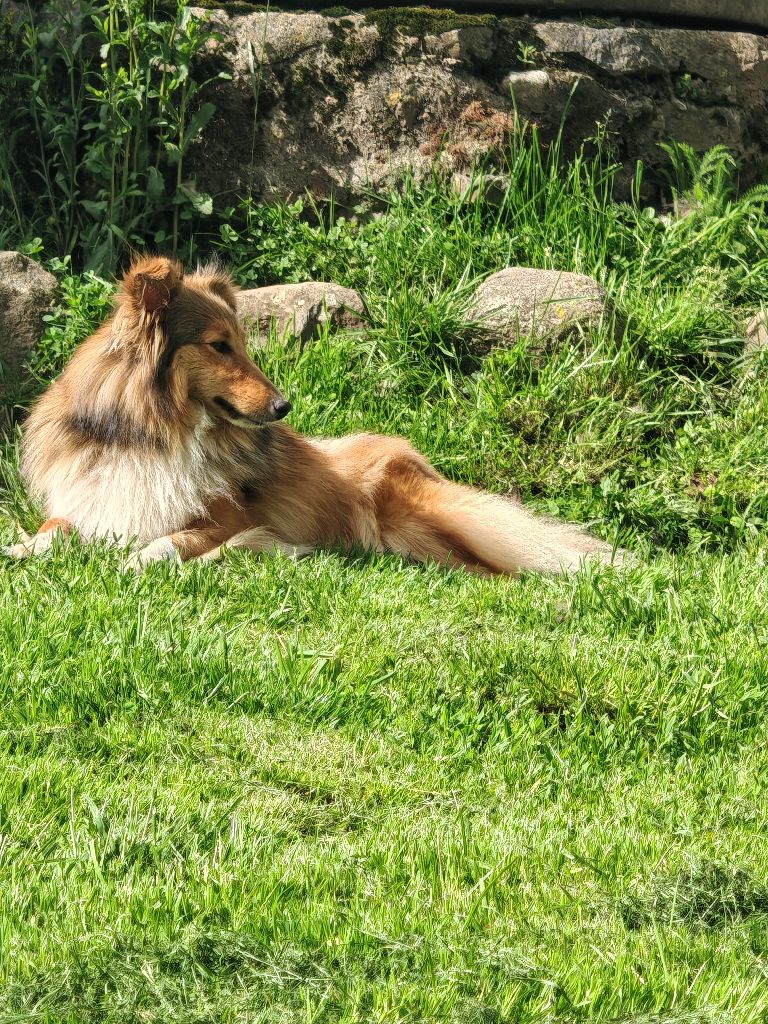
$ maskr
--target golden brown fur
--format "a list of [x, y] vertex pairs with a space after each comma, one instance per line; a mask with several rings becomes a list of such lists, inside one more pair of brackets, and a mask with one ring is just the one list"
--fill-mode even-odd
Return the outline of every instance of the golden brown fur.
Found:
[[551, 572], [576, 567], [585, 556], [611, 560], [611, 548], [575, 527], [534, 517], [516, 502], [454, 484], [443, 477], [403, 439], [364, 434], [335, 439], [305, 439], [279, 421], [291, 407], [248, 356], [230, 279], [214, 268], [185, 276], [179, 263], [163, 258], [143, 258], [124, 277], [113, 316], [78, 349], [63, 372], [35, 406], [25, 428], [22, 469], [32, 490], [44, 498], [49, 520], [37, 535], [8, 550], [19, 557], [47, 547], [56, 533], [74, 528], [83, 537], [106, 537], [124, 545], [136, 540], [143, 546], [130, 560], [136, 569], [157, 558], [215, 557], [223, 546], [302, 553], [324, 545], [399, 552], [419, 560], [432, 559], [486, 573], [513, 573], [528, 569]]

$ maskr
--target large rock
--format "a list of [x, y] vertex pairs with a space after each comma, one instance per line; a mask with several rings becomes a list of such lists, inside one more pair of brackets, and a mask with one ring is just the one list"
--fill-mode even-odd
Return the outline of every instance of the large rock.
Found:
[[[598, 121], [607, 119], [620, 140], [619, 151], [626, 161], [641, 158], [652, 175], [666, 159], [657, 142], [675, 140], [688, 143], [699, 152], [718, 144], [725, 146], [744, 163], [744, 182], [765, 176], [768, 165], [768, 38], [745, 33], [646, 27], [596, 27], [559, 22], [537, 23], [536, 30], [545, 58], [584, 68], [586, 82], [579, 82], [574, 97], [577, 124], [566, 125], [567, 134], [579, 133], [582, 110], [590, 109]], [[589, 84], [589, 94], [578, 99], [580, 85]], [[612, 97], [614, 112], [608, 115]]]
[[[546, 53], [560, 57], [577, 56], [614, 76], [669, 76], [674, 86], [674, 77], [694, 72], [701, 81], [702, 95], [709, 89], [715, 88], [734, 97], [738, 95], [752, 96], [764, 90], [768, 84], [768, 38], [747, 33], [628, 26], [599, 28], [562, 22], [538, 23], [536, 30]], [[689, 98], [693, 102], [695, 94], [692, 90]]]
[[497, 32], [480, 25], [415, 37], [383, 25], [370, 14], [334, 17], [313, 13], [232, 13], [216, 10], [211, 19], [225, 41], [211, 44], [211, 71], [222, 66], [233, 78], [211, 86], [217, 111], [192, 155], [192, 165], [201, 187], [215, 194], [254, 192], [265, 197], [301, 195], [306, 191], [353, 202], [370, 187], [381, 187], [407, 168], [426, 174], [440, 158], [463, 169], [474, 155], [490, 151], [507, 138], [514, 123], [509, 96], [498, 93], [496, 69]]
[[323, 324], [329, 322], [334, 328], [349, 328], [362, 326], [363, 301], [356, 291], [330, 283], [317, 282], [278, 285], [240, 291], [237, 297], [239, 315], [255, 333], [257, 341], [264, 344], [273, 325], [279, 338], [292, 334], [303, 342], [309, 341], [319, 333]]
[[700, 149], [725, 144], [743, 162], [742, 185], [761, 178], [768, 170], [768, 37], [741, 32], [629, 25], [608, 19], [599, 25], [568, 21], [384, 7], [380, 10], [338, 17], [311, 13], [209, 11], [221, 39], [212, 36], [201, 73], [229, 72], [231, 80], [218, 80], [210, 87], [217, 112], [190, 157], [200, 187], [219, 195], [292, 196], [308, 191], [350, 204], [408, 170], [425, 175], [437, 164], [452, 174], [465, 172], [475, 157], [502, 154], [519, 119], [536, 121], [545, 140], [555, 137], [564, 121], [565, 149], [573, 149], [605, 122], [629, 183], [636, 159], [646, 163], [647, 198], [654, 201], [666, 183], [660, 167], [667, 159], [657, 144], [674, 138]]
[[43, 328], [42, 316], [50, 308], [57, 290], [57, 279], [27, 256], [15, 251], [1, 251], [0, 256], [0, 391], [2, 391], [3, 379], [18, 375], [27, 357], [40, 338]]
[[597, 326], [606, 311], [605, 289], [592, 278], [581, 274], [523, 267], [510, 267], [489, 276], [478, 288], [471, 303], [470, 316], [479, 323], [484, 343], [494, 345], [512, 345], [522, 336], [538, 339], [554, 339], [579, 326], [587, 328]]

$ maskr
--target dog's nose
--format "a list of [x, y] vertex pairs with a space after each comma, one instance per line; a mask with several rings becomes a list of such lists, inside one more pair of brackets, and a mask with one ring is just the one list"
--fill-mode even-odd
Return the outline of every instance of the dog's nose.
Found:
[[274, 417], [277, 421], [288, 415], [292, 408], [292, 404], [286, 398], [281, 397], [272, 401], [272, 409]]

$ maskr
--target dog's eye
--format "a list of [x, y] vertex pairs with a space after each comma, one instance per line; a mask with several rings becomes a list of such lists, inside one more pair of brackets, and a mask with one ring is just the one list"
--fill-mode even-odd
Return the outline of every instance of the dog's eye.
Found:
[[216, 351], [221, 354], [231, 354], [232, 350], [230, 345], [225, 341], [217, 341], [212, 343], [212, 348]]

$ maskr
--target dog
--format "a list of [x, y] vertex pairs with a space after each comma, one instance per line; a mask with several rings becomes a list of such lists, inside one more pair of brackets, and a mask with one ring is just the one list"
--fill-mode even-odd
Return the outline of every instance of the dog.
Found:
[[292, 405], [249, 356], [231, 278], [214, 264], [186, 275], [180, 263], [162, 256], [137, 258], [122, 280], [113, 313], [104, 325], [78, 347], [62, 373], [33, 407], [23, 430], [22, 473], [30, 489], [44, 501], [48, 519], [39, 532], [4, 551], [20, 558], [49, 548], [54, 537], [76, 531], [82, 539], [103, 538], [134, 550], [125, 564], [138, 571], [161, 559], [215, 558], [231, 547], [301, 556], [319, 548], [392, 552], [420, 561], [431, 560], [485, 574], [556, 573], [576, 569], [584, 559], [618, 563], [624, 555], [578, 527], [534, 516], [516, 501], [448, 481], [404, 439], [363, 433], [332, 439], [303, 438], [283, 422]]

